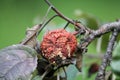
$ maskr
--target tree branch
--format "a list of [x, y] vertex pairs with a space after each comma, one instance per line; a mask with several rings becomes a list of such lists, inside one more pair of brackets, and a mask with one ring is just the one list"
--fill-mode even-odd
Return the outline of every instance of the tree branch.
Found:
[[45, 24], [42, 24], [41, 28], [38, 32], [38, 36], [40, 33], [48, 23], [56, 17], [59, 15], [55, 15], [53, 16], [48, 20], [45, 22], [43, 23]]
[[112, 59], [112, 53], [114, 45], [115, 42], [118, 34], [118, 32], [115, 28], [114, 30], [111, 37], [109, 42], [108, 45], [106, 53], [104, 56], [102, 63], [99, 69], [98, 73], [96, 77], [96, 80], [105, 80], [105, 72], [106, 68], [110, 63]]
[[87, 47], [93, 40], [103, 35], [104, 34], [105, 34], [113, 30], [114, 29], [118, 30], [119, 33], [120, 29], [120, 21], [115, 21], [117, 22], [108, 23], [103, 25], [97, 30], [90, 30], [92, 31], [91, 34], [84, 38], [84, 39], [78, 46], [78, 48], [82, 48], [83, 49]]
[[86, 32], [91, 32], [90, 29], [87, 28], [81, 24], [77, 24], [74, 20], [72, 20], [65, 16], [56, 9], [48, 0], [45, 0], [46, 3], [50, 6], [51, 6], [51, 8], [57, 15], [58, 13], [58, 16], [70, 23], [74, 25], [78, 28]]

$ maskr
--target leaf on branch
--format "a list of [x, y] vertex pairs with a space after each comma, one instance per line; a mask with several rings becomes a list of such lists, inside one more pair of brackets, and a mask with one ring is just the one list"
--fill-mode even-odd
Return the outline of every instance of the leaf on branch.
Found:
[[40, 76], [36, 76], [31, 80], [42, 80]]
[[120, 76], [120, 67], [119, 69], [120, 63], [120, 41], [119, 43], [116, 47], [113, 53], [113, 59], [111, 65], [112, 69], [115, 74]]
[[114, 51], [113, 52], [113, 59], [115, 60], [120, 59], [120, 42], [119, 42], [116, 47]]
[[24, 45], [19, 45], [19, 44], [17, 45], [13, 45], [8, 47], [1, 50], [0, 51], [0, 80], [30, 80], [32, 76], [32, 72], [36, 69], [37, 63], [37, 58], [36, 51], [33, 49], [29, 47]]
[[37, 39], [35, 38], [37, 38], [37, 34], [41, 29], [41, 23], [40, 25], [36, 25], [31, 28], [28, 28], [26, 32], [26, 37], [21, 43], [21, 44], [26, 45], [28, 45], [32, 47], [33, 49], [35, 47], [37, 43]]
[[[75, 80], [75, 79], [77, 75], [78, 71], [75, 66], [76, 65], [70, 65], [66, 68], [67, 80]], [[62, 75], [60, 76], [64, 78], [65, 77], [65, 73], [63, 71], [60, 75]]]

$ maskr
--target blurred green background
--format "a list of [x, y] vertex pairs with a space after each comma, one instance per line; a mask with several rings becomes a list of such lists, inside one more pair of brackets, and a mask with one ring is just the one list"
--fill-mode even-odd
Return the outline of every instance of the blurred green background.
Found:
[[[45, 0], [0, 0], [0, 49], [1, 49], [10, 45], [19, 43], [20, 42], [25, 38], [25, 32], [27, 28], [27, 27], [31, 27], [42, 22], [42, 20], [47, 10], [48, 6], [44, 1]], [[92, 19], [94, 22], [93, 18], [94, 19], [97, 21], [99, 21], [98, 25], [97, 24], [93, 24], [90, 28], [91, 28], [97, 29], [93, 27], [92, 27], [93, 25], [96, 27], [99, 25], [108, 22], [116, 21], [115, 20], [120, 18], [120, 0], [50, 0], [51, 3], [61, 12], [66, 16], [70, 18], [75, 20], [85, 16], [92, 16], [90, 17], [86, 17]], [[52, 21], [51, 25], [47, 26], [49, 30], [50, 29], [54, 29], [54, 28], [62, 25], [62, 28], [65, 23], [65, 21], [60, 19], [61, 18], [57, 18]], [[89, 53], [96, 53], [95, 45], [90, 45]], [[83, 71], [83, 74], [85, 74], [85, 76], [81, 77], [81, 76], [76, 77], [76, 80], [78, 80], [82, 78], [82, 80], [88, 80], [86, 79], [86, 75]], [[89, 61], [89, 58], [87, 62], [87, 63], [91, 64], [93, 62], [98, 62], [97, 60], [93, 60]], [[50, 16], [54, 15], [54, 12], [52, 10], [49, 14], [47, 20]], [[88, 67], [86, 68], [83, 67], [83, 69], [87, 72]], [[93, 80], [95, 76], [94, 77], [87, 79], [89, 80]], [[108, 40], [107, 38], [106, 42], [107, 45]], [[39, 39], [42, 39], [40, 35]], [[79, 74], [78, 74], [76, 75], [81, 75]], [[86, 63], [84, 63], [85, 64], [86, 66]], [[106, 37], [108, 38], [110, 37]], [[87, 60], [86, 58], [85, 60]], [[89, 63], [90, 61], [91, 63]], [[84, 19], [83, 20], [84, 22]], [[55, 27], [52, 27], [53, 26]]]

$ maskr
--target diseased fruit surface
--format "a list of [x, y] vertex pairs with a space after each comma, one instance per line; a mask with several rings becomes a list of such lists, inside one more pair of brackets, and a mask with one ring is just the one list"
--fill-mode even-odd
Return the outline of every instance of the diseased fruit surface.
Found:
[[42, 42], [41, 43], [40, 47], [42, 51], [42, 55], [46, 58], [51, 62], [54, 63], [55, 61], [55, 57], [59, 56], [62, 60], [67, 59], [65, 58], [70, 58], [73, 54], [75, 51], [77, 45], [77, 41], [75, 36], [71, 33], [70, 33], [63, 29], [58, 29], [56, 30], [50, 31], [46, 34], [45, 35]]

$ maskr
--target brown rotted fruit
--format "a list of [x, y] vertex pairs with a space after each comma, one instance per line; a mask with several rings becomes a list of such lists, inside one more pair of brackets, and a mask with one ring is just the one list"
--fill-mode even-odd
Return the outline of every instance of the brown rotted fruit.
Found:
[[40, 47], [42, 52], [42, 54], [50, 63], [54, 63], [59, 62], [56, 58], [58, 58], [58, 57], [62, 59], [60, 60], [66, 60], [64, 59], [70, 58], [74, 55], [73, 54], [75, 51], [77, 45], [77, 41], [75, 36], [71, 33], [66, 31], [67, 30], [62, 29], [58, 29], [56, 30], [50, 31], [46, 34], [45, 35], [43, 38], [43, 42], [42, 40]]

